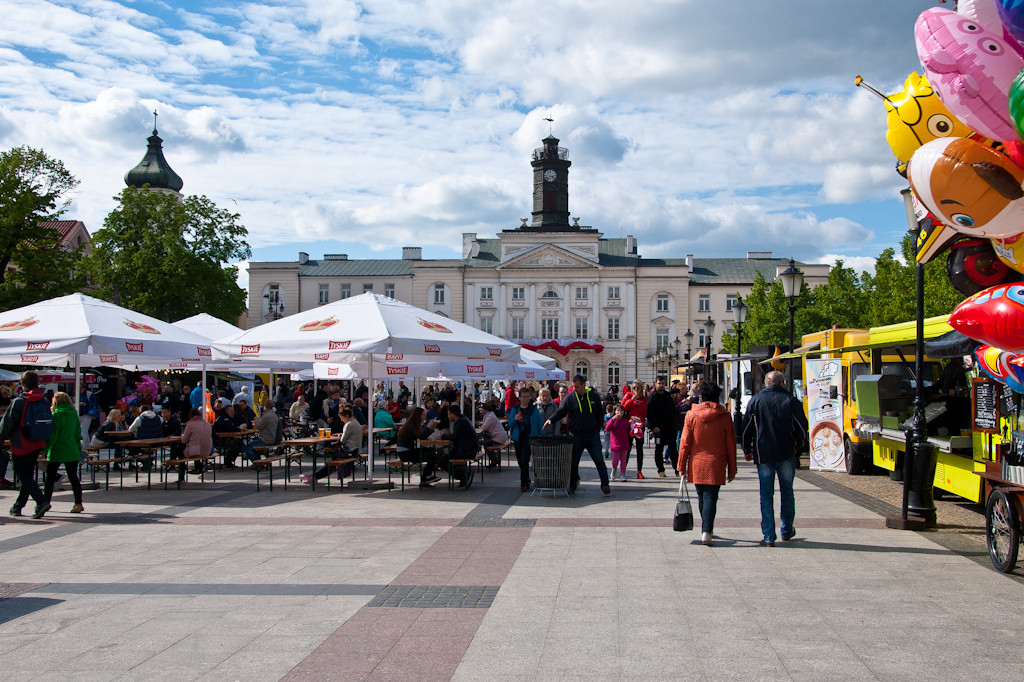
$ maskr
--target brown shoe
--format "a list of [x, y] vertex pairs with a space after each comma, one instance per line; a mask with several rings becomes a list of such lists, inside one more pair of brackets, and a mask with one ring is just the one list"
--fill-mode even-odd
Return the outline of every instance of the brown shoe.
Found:
[[523, 485], [521, 485], [520, 490], [521, 493], [525, 493], [529, 491], [529, 486]]
[[84, 508], [82, 504], [77, 503], [71, 508], [70, 513], [71, 513], [75, 514], [80, 513], [84, 510]]
[[659, 471], [658, 474], [659, 477], [666, 477], [666, 475], [665, 471]]
[[602, 492], [606, 495], [610, 495], [611, 490], [610, 486], [606, 485], [601, 487]]

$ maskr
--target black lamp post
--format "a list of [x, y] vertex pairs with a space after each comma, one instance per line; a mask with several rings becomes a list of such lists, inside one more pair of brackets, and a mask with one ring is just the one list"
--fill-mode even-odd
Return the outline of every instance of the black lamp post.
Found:
[[[789, 349], [791, 353], [794, 347], [796, 298], [800, 293], [803, 281], [803, 272], [796, 266], [795, 261], [791, 258], [788, 267], [778, 275], [783, 285], [784, 296], [789, 300], [788, 310], [789, 314]], [[794, 393], [793, 380], [793, 363], [791, 358], [787, 365], [787, 380], [789, 391]]]
[[705, 347], [705, 380], [710, 380], [710, 359], [712, 340], [715, 328], [715, 322], [709, 315], [703, 324], [705, 331], [706, 346]]
[[[680, 350], [683, 342], [677, 336], [672, 343], [673, 352], [672, 357], [674, 365], [671, 370], [678, 370], [678, 366], [680, 359]], [[672, 372], [670, 370], [669, 376], [670, 381]]]
[[747, 307], [742, 301], [741, 297], [737, 295], [737, 299], [734, 303], [732, 309], [737, 332], [737, 376], [735, 408], [734, 426], [738, 436], [741, 429], [742, 416], [741, 409], [741, 404], [743, 392], [743, 381], [742, 362], [739, 358], [742, 354], [741, 346], [742, 338], [742, 328], [746, 319]]

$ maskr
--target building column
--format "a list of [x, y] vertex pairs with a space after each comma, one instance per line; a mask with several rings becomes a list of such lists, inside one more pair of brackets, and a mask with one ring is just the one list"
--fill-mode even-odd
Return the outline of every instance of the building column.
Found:
[[536, 298], [536, 285], [531, 283], [528, 290], [527, 309], [527, 313], [524, 332], [526, 338], [536, 338], [539, 334], [537, 327], [538, 323], [536, 318], [539, 308], [539, 303]]
[[563, 321], [561, 325], [560, 334], [561, 338], [573, 338], [575, 335], [574, 322], [571, 304], [570, 294], [574, 293], [570, 283], [564, 283], [563, 288], [564, 294], [563, 299], [564, 305], [561, 317]]
[[476, 306], [473, 300], [473, 293], [474, 285], [468, 282], [465, 286], [465, 297], [466, 305], [464, 310], [463, 321], [466, 324], [475, 328], [479, 327], [476, 314]]
[[503, 283], [498, 286], [498, 298], [496, 310], [496, 319], [493, 333], [498, 336], [506, 338], [508, 329], [506, 295], [506, 285]]
[[[625, 327], [625, 337], [631, 336], [636, 337], [640, 316], [640, 312], [637, 308], [636, 299], [636, 287], [635, 283], [626, 283], [626, 312], [632, 310], [632, 315], [624, 315]], [[649, 317], [649, 314], [643, 317]]]

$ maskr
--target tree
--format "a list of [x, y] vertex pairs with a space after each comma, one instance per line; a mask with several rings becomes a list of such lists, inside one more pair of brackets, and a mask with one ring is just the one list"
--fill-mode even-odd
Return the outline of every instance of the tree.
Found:
[[[789, 345], [789, 301], [785, 296], [781, 282], [777, 280], [768, 282], [761, 273], [757, 272], [749, 294], [743, 300], [748, 307], [747, 318], [743, 326], [743, 345], [747, 350], [754, 345]], [[812, 300], [812, 293], [805, 282], [796, 301], [795, 338], [798, 342], [801, 335], [810, 331], [807, 310]], [[736, 346], [735, 328], [723, 333], [722, 350], [730, 353], [735, 352]]]
[[[870, 326], [878, 326], [913, 320], [916, 316], [916, 267], [913, 236], [908, 233], [903, 238], [900, 245], [903, 262], [897, 260], [893, 249], [886, 249], [878, 258], [874, 276], [865, 274], [864, 279], [868, 302]], [[949, 281], [946, 269], [946, 259], [939, 257], [924, 265], [924, 282], [925, 318], [949, 314], [965, 297], [955, 290]]]
[[61, 248], [62, 234], [42, 223], [59, 219], [71, 201], [66, 197], [78, 184], [78, 180], [66, 169], [61, 161], [50, 157], [44, 151], [22, 146], [0, 153], [0, 310], [8, 310], [76, 291], [83, 285], [80, 267], [81, 248]]
[[813, 289], [811, 293], [812, 300], [801, 320], [801, 328], [807, 333], [835, 326], [842, 328], [859, 328], [868, 325], [868, 297], [862, 286], [862, 278], [853, 270], [845, 266], [843, 260], [838, 260], [829, 273], [827, 282]]
[[246, 228], [237, 222], [240, 216], [219, 208], [205, 196], [189, 196], [182, 199], [172, 194], [128, 187], [115, 198], [119, 204], [105, 219], [103, 228], [94, 235], [93, 250], [88, 262], [89, 274], [102, 296], [118, 304], [167, 321], [177, 320], [202, 311], [232, 323], [244, 311], [246, 294], [236, 283], [237, 268], [226, 263], [250, 257]]

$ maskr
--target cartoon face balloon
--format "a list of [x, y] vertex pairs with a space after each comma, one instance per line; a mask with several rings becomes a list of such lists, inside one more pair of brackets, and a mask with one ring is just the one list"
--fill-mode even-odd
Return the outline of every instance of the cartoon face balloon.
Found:
[[974, 353], [978, 361], [978, 367], [990, 377], [1005, 384], [1018, 393], [1024, 393], [1024, 355], [1005, 351], [988, 345], [982, 345], [977, 348]]
[[982, 239], [965, 239], [953, 245], [947, 258], [947, 275], [954, 288], [965, 296], [971, 296], [989, 287], [1005, 283], [1020, 281], [1021, 275], [1007, 267], [997, 256], [990, 242]]
[[886, 138], [894, 154], [904, 165], [921, 145], [936, 138], [951, 137], [964, 137], [971, 135], [974, 131], [954, 117], [938, 97], [925, 77], [913, 71], [906, 80], [903, 91], [885, 96], [888, 128]]
[[982, 135], [1001, 141], [1018, 139], [1008, 113], [1008, 92], [1014, 77], [1024, 66], [1024, 60], [1002, 35], [986, 28], [976, 21], [948, 10], [935, 8], [922, 12], [915, 25], [915, 43], [929, 82], [953, 115]]
[[1020, 186], [1024, 180], [1024, 171], [1005, 156], [975, 141], [964, 138], [944, 138], [929, 142], [915, 152], [909, 165], [908, 176], [914, 192], [931, 214], [959, 232], [973, 237], [1010, 237], [1020, 233], [1024, 224], [1024, 189]]
[[949, 324], [952, 328], [977, 341], [1009, 351], [1024, 351], [1024, 284], [1004, 284], [987, 289], [965, 300], [950, 314]]
[[1019, 42], [1024, 43], [1024, 3], [1019, 0], [996, 0], [995, 5], [1004, 28], [1011, 36]]

